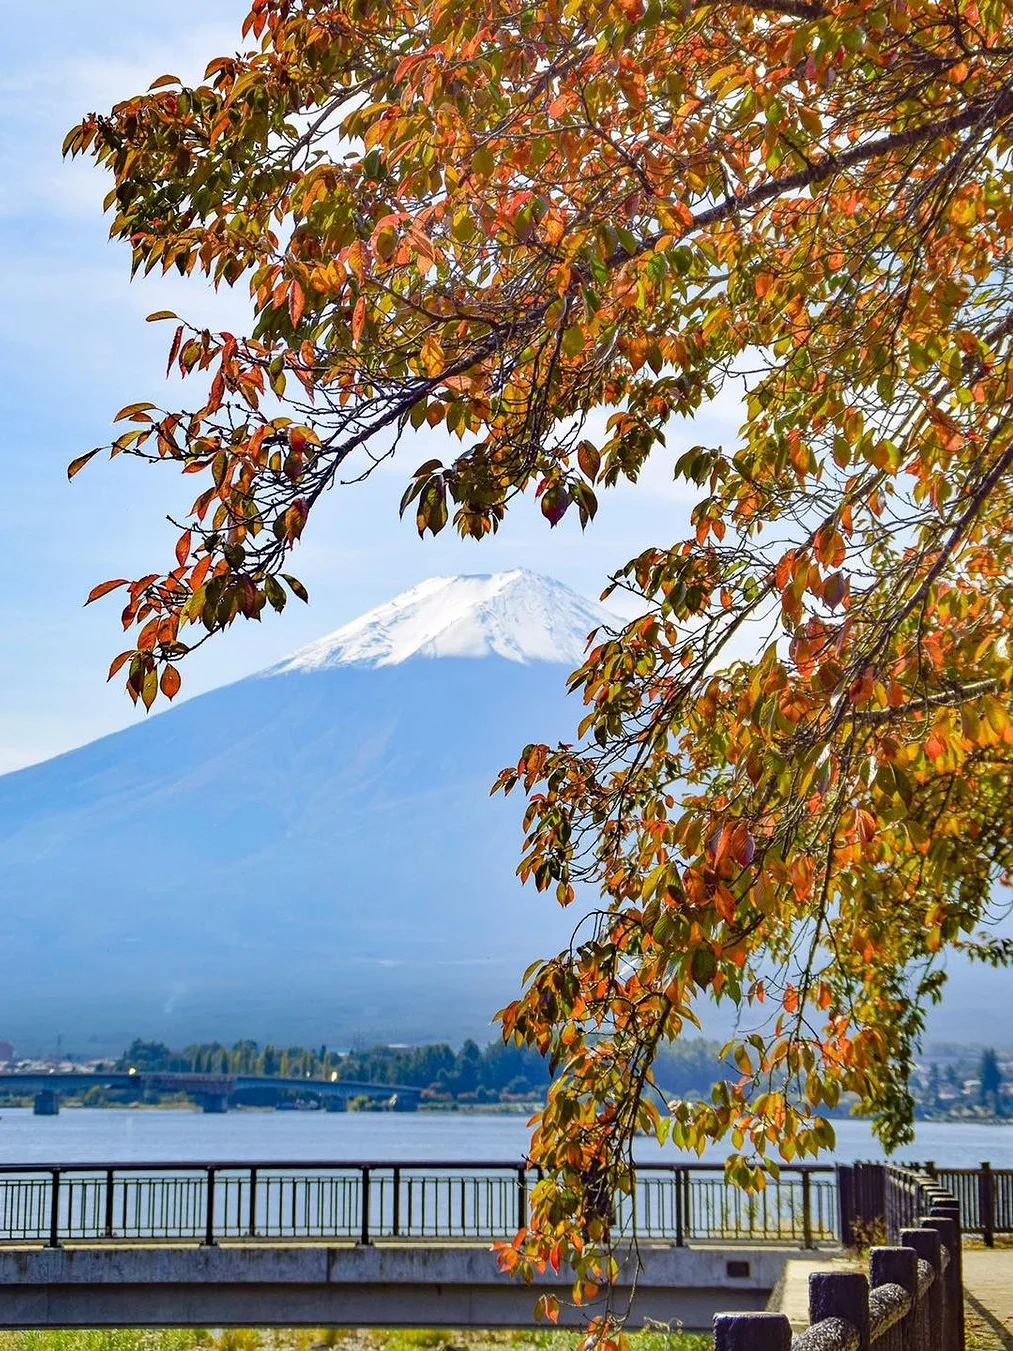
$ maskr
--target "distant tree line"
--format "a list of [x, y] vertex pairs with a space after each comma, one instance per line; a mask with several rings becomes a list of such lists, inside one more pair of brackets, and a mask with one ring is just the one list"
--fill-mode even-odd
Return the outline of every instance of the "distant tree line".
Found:
[[458, 1051], [446, 1043], [410, 1047], [378, 1046], [363, 1050], [343, 1051], [320, 1047], [261, 1045], [245, 1039], [229, 1047], [217, 1042], [194, 1044], [176, 1051], [161, 1043], [136, 1039], [116, 1064], [116, 1068], [155, 1071], [253, 1075], [274, 1078], [351, 1081], [378, 1085], [399, 1084], [428, 1091], [435, 1097], [497, 1099], [502, 1095], [518, 1097], [541, 1097], [549, 1080], [548, 1063], [534, 1050], [493, 1042], [483, 1049], [469, 1038]]
[[[349, 1051], [298, 1046], [280, 1047], [244, 1039], [229, 1047], [218, 1042], [198, 1043], [176, 1051], [161, 1042], [136, 1039], [114, 1066], [120, 1070], [251, 1075], [292, 1079], [332, 1079], [381, 1085], [396, 1084], [422, 1089], [429, 1097], [481, 1102], [542, 1097], [550, 1079], [548, 1062], [533, 1049], [492, 1041], [483, 1049], [471, 1038], [457, 1050], [445, 1042], [418, 1046], [381, 1046]], [[668, 1096], [696, 1096], [706, 1094], [721, 1072], [718, 1043], [695, 1038], [661, 1054], [655, 1070], [660, 1089]]]

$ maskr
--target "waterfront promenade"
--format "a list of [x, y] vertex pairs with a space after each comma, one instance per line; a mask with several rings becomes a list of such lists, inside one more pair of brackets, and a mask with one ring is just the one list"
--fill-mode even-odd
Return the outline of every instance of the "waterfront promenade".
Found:
[[[529, 1325], [535, 1293], [558, 1297], [565, 1322], [579, 1323], [583, 1312], [569, 1307], [567, 1274], [547, 1270], [536, 1277], [534, 1291], [501, 1276], [492, 1246], [524, 1225], [538, 1171], [522, 1163], [427, 1161], [329, 1163], [246, 1162], [0, 1165], [0, 1327], [404, 1326], [521, 1327]], [[1012, 1226], [1007, 1170], [956, 1170], [953, 1189], [940, 1182], [946, 1171], [878, 1164], [790, 1166], [754, 1196], [729, 1185], [719, 1164], [638, 1164], [632, 1193], [616, 1199], [617, 1300], [632, 1303], [631, 1328], [661, 1322], [704, 1331], [716, 1312], [756, 1313], [775, 1300], [799, 1332], [814, 1320], [813, 1286], [848, 1291], [856, 1278], [877, 1317], [918, 1305], [933, 1282], [951, 1323], [962, 1303], [959, 1189], [966, 1197], [967, 1227], [998, 1248], [966, 1248], [969, 1351], [1013, 1350], [1007, 1334], [1013, 1314], [1013, 1250], [1003, 1246]], [[873, 1248], [868, 1280], [844, 1254], [851, 1243], [879, 1229], [894, 1247]], [[965, 1351], [951, 1329], [946, 1345], [924, 1351]]]
[[964, 1248], [963, 1263], [968, 1351], [1013, 1351], [1013, 1247], [997, 1247], [990, 1250], [983, 1248]]

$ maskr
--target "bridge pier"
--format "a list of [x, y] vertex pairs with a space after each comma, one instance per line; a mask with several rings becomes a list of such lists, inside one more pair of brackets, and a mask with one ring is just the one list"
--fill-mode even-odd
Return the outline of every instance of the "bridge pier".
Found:
[[324, 1104], [326, 1112], [343, 1112], [347, 1111], [347, 1100], [343, 1097], [333, 1096], [329, 1096], [325, 1098]]
[[33, 1103], [33, 1113], [37, 1116], [55, 1116], [59, 1114], [60, 1106], [59, 1094], [54, 1089], [44, 1089], [35, 1096]]
[[202, 1110], [206, 1114], [226, 1114], [229, 1109], [229, 1099], [227, 1094], [201, 1094], [199, 1100]]

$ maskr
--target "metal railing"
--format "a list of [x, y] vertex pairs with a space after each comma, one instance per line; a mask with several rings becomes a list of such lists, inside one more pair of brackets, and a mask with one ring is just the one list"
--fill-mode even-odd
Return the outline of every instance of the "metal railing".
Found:
[[935, 1184], [926, 1167], [914, 1164], [900, 1165], [877, 1162], [858, 1162], [848, 1165], [839, 1165], [837, 1171], [839, 1214], [838, 1230], [846, 1246], [865, 1247], [884, 1240], [893, 1244], [902, 1229], [915, 1223], [920, 1215], [928, 1213], [932, 1202], [932, 1192]]
[[[507, 1238], [527, 1223], [530, 1191], [540, 1174], [523, 1164], [496, 1162], [412, 1162], [314, 1163], [243, 1162], [0, 1166], [0, 1244], [127, 1243], [217, 1243], [225, 1241], [351, 1241]], [[809, 1246], [838, 1240], [836, 1168], [812, 1165], [787, 1167], [761, 1191], [749, 1195], [725, 1182], [722, 1164], [638, 1164], [632, 1194], [616, 1198], [615, 1230], [681, 1245], [694, 1240], [779, 1241]]]
[[941, 1168], [934, 1171], [939, 1184], [954, 1195], [960, 1206], [963, 1230], [982, 1234], [986, 1246], [993, 1247], [995, 1234], [1013, 1233], [1013, 1169], [997, 1169], [984, 1161], [978, 1168], [958, 1169]]

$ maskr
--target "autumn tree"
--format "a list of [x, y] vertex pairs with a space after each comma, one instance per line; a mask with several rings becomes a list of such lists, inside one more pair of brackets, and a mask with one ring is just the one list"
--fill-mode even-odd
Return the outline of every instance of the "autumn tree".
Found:
[[[253, 0], [240, 55], [217, 57], [194, 89], [170, 76], [69, 133], [67, 151], [90, 155], [111, 174], [112, 234], [130, 246], [134, 270], [196, 272], [251, 293], [249, 333], [210, 332], [166, 316], [170, 364], [196, 392], [187, 410], [133, 403], [111, 451], [164, 462], [193, 477], [198, 492], [167, 569], [95, 589], [125, 588], [130, 647], [112, 663], [145, 706], [179, 689], [179, 660], [219, 630], [305, 595], [290, 559], [323, 492], [363, 476], [423, 427], [444, 432], [446, 452], [411, 471], [402, 506], [422, 531], [493, 532], [518, 494], [534, 494], [549, 525], [571, 512], [590, 523], [603, 491], [640, 471], [722, 389], [742, 391], [742, 428], [726, 443], [673, 454], [675, 476], [698, 491], [688, 537], [657, 543], [617, 569], [613, 583], [639, 600], [642, 619], [595, 638], [572, 684], [587, 705], [572, 747], [530, 746], [501, 781], [530, 795], [521, 875], [565, 904], [592, 895], [572, 948], [535, 969], [521, 998], [503, 1012], [504, 1034], [549, 1052], [560, 1068], [531, 1146], [545, 1172], [515, 1264], [570, 1254], [589, 1281], [604, 1241], [600, 1179], [628, 1188], [631, 1139], [644, 1126], [692, 1147], [722, 1137], [744, 1156], [731, 1175], [760, 1186], [749, 1160], [806, 1156], [833, 1139], [821, 1109], [853, 1090], [889, 1146], [909, 1138], [909, 1060], [947, 948], [1005, 958], [1001, 941], [976, 938], [1013, 845], [1010, 696], [1013, 265], [1013, 5], [1003, 0], [441, 0]], [[712, 996], [737, 1006], [742, 1030], [729, 1051], [742, 1075], [702, 1104], [655, 1102], [650, 1064]]]

